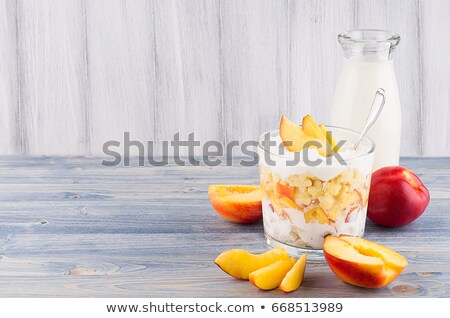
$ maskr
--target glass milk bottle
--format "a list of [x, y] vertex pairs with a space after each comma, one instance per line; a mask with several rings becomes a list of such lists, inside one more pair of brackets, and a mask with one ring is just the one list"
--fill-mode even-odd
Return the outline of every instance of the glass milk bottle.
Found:
[[380, 30], [353, 30], [339, 34], [338, 39], [343, 49], [343, 58], [341, 72], [336, 87], [332, 109], [331, 124], [358, 131], [362, 130], [377, 89], [382, 87], [385, 91], [385, 105], [377, 121], [369, 131], [368, 135], [375, 142], [376, 148], [373, 171], [387, 165], [399, 165], [400, 138], [401, 134], [401, 113], [399, 96], [392, 58], [393, 53], [400, 40], [399, 34]]

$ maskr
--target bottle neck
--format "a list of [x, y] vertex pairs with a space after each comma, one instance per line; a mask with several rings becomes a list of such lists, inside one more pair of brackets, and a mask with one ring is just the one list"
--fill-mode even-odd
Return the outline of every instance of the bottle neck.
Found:
[[344, 57], [348, 59], [359, 59], [370, 60], [370, 59], [382, 61], [391, 60], [394, 52], [400, 40], [400, 38], [398, 34], [392, 32], [380, 30], [351, 30], [338, 35], [338, 40], [343, 49]]

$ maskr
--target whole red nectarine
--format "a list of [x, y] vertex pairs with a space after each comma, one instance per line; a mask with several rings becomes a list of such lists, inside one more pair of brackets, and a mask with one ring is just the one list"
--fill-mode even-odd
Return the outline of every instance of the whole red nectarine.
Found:
[[369, 198], [367, 217], [373, 222], [384, 226], [397, 227], [406, 225], [417, 219], [425, 210], [428, 205], [430, 198], [429, 192], [418, 177], [412, 171], [400, 166], [388, 166], [375, 171], [372, 175]]

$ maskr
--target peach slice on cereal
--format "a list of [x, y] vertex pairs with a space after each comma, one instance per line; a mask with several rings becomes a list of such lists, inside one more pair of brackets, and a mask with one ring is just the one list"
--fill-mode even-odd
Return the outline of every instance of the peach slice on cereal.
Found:
[[332, 151], [332, 147], [328, 143], [326, 135], [316, 122], [310, 115], [303, 116], [302, 125], [302, 130], [311, 138], [309, 139], [314, 139], [318, 140], [322, 147], [318, 147], [318, 151], [320, 155], [325, 156], [330, 156]]
[[280, 124], [280, 136], [286, 148], [291, 152], [299, 152], [306, 148], [316, 148], [320, 155], [325, 156], [330, 156], [332, 151], [332, 147], [328, 145], [326, 135], [321, 129], [310, 115], [306, 115], [303, 119], [301, 127], [284, 116], [283, 115]]
[[287, 117], [283, 115], [280, 124], [280, 136], [286, 148], [291, 152], [300, 152], [305, 147], [305, 143], [309, 141], [307, 134], [303, 131], [301, 127], [287, 118]]
[[319, 127], [325, 135], [328, 142], [331, 146], [334, 152], [338, 152], [340, 148], [338, 147], [337, 146], [336, 142], [331, 133], [328, 133], [328, 131], [323, 123], [319, 126]]
[[307, 115], [303, 117], [302, 124], [302, 128], [305, 133], [310, 136], [316, 138], [321, 139], [326, 138], [325, 134], [314, 119], [309, 115]]

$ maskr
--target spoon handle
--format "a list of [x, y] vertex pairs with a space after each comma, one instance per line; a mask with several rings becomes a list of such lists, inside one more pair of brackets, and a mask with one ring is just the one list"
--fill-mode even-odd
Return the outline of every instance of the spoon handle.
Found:
[[384, 89], [380, 88], [376, 91], [372, 104], [371, 108], [367, 117], [365, 126], [360, 135], [358, 140], [355, 144], [354, 146], [354, 150], [356, 150], [362, 140], [367, 133], [368, 131], [373, 125], [376, 121], [384, 106], [385, 102], [385, 93]]

